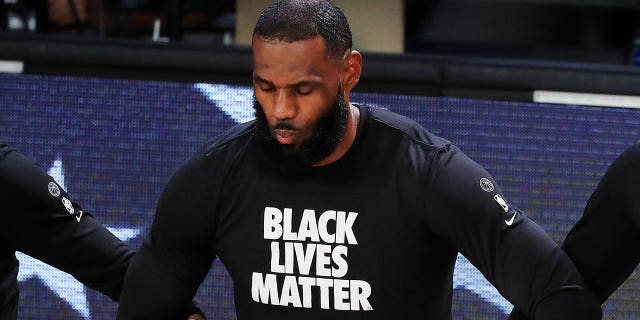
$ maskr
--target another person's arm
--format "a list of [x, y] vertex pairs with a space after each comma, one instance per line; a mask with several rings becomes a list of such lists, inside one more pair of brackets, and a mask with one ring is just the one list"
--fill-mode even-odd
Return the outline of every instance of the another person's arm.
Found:
[[107, 295], [117, 302], [128, 263], [134, 253], [127, 245], [94, 219], [92, 215], [82, 210], [61, 187], [41, 168], [24, 156], [6, 146], [0, 146], [3, 150], [0, 162], [0, 178], [3, 182], [0, 192], [7, 197], [7, 212], [1, 232], [5, 242], [14, 250], [22, 252], [70, 274], [84, 284]]
[[[101, 224], [95, 220], [91, 214], [82, 210], [53, 178], [31, 160], [5, 145], [0, 145], [0, 191], [5, 201], [6, 216], [0, 232], [3, 243], [8, 245], [11, 249], [22, 252], [70, 274], [87, 286], [108, 296], [114, 301], [118, 301], [127, 268], [134, 254], [133, 250]], [[204, 313], [191, 301], [182, 306], [180, 315], [174, 319], [187, 319], [200, 314], [204, 320]], [[15, 281], [16, 274], [12, 274], [7, 271], [8, 278], [2, 281]]]
[[568, 234], [563, 244], [562, 248], [573, 261], [588, 283], [594, 290], [600, 302], [604, 302], [629, 276], [640, 262], [640, 143], [625, 150], [610, 166], [587, 203], [583, 216]]

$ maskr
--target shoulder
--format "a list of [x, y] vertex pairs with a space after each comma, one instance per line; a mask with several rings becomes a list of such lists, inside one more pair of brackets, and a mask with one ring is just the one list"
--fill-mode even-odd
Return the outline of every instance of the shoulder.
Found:
[[376, 146], [384, 146], [379, 148], [384, 148], [386, 154], [395, 154], [401, 157], [405, 160], [405, 165], [418, 168], [425, 173], [433, 170], [432, 166], [440, 161], [434, 161], [452, 153], [456, 153], [460, 152], [451, 141], [434, 134], [414, 120], [407, 117], [382, 108], [364, 106], [360, 106], [364, 118], [367, 135], [374, 139], [369, 139]]
[[423, 183], [434, 186], [434, 188], [449, 188], [456, 189], [456, 184], [463, 180], [467, 180], [477, 184], [478, 179], [489, 176], [482, 166], [467, 156], [463, 151], [450, 141], [434, 134], [415, 121], [399, 114], [380, 108], [362, 106], [363, 114], [367, 122], [367, 130], [374, 139], [368, 139], [376, 148], [384, 150], [386, 160], [388, 155], [394, 159], [400, 159], [401, 166], [415, 170], [415, 176]]
[[213, 154], [222, 150], [228, 150], [228, 148], [239, 147], [248, 142], [255, 130], [255, 120], [240, 124], [235, 126], [211, 139], [201, 147], [197, 154], [200, 154], [206, 156]]
[[8, 186], [12, 189], [17, 190], [15, 189], [27, 188], [28, 182], [32, 180], [36, 180], [42, 176], [46, 176], [46, 173], [30, 159], [21, 154], [5, 144], [0, 144], [0, 179], [4, 182], [2, 186], [4, 187]]
[[195, 152], [187, 162], [185, 166], [200, 166], [212, 163], [219, 164], [219, 161], [227, 161], [234, 158], [240, 152], [247, 148], [255, 131], [254, 121], [249, 122], [237, 125], [210, 139]]
[[640, 177], [640, 143], [637, 143], [625, 149], [612, 163], [605, 174], [605, 180], [617, 181], [621, 179], [626, 180], [638, 180]]
[[362, 106], [361, 107], [364, 111], [365, 116], [368, 117], [372, 125], [384, 128], [393, 134], [400, 135], [416, 143], [427, 147], [439, 149], [451, 145], [451, 142], [432, 133], [414, 120], [386, 109], [376, 107]]
[[618, 158], [619, 159], [615, 161], [620, 161], [628, 165], [636, 165], [640, 164], [640, 142], [638, 142], [629, 147], [624, 151], [622, 153]]
[[598, 195], [594, 199], [601, 195], [612, 196], [614, 199], [620, 196], [634, 193], [640, 185], [640, 143], [636, 143], [626, 149], [620, 154], [615, 159], [606, 170], [594, 193]]
[[422, 163], [429, 180], [438, 184], [438, 188], [457, 190], [462, 183], [468, 183], [470, 186], [469, 190], [476, 190], [475, 186], [482, 177], [495, 184], [489, 173], [479, 164], [468, 156], [452, 142], [434, 134], [414, 120], [382, 108], [369, 107], [367, 112], [373, 126], [385, 127], [386, 134], [402, 136], [405, 141], [410, 141], [406, 153], [408, 159], [417, 159], [416, 163]]
[[237, 161], [240, 155], [247, 150], [254, 132], [254, 127], [253, 122], [248, 122], [234, 127], [209, 140], [203, 145], [185, 162], [180, 166], [174, 174], [170, 182], [170, 186], [186, 189], [190, 189], [199, 188], [220, 182], [228, 173]]
[[9, 154], [12, 152], [14, 152], [14, 149], [10, 147], [5, 143], [0, 142], [0, 162]]
[[0, 144], [0, 180], [3, 182], [0, 186], [0, 193], [4, 199], [8, 200], [9, 206], [12, 203], [30, 207], [47, 207], [51, 208], [66, 209], [62, 205], [61, 198], [70, 203], [70, 197], [65, 191], [44, 169], [37, 165], [34, 161], [15, 150], [5, 144]]

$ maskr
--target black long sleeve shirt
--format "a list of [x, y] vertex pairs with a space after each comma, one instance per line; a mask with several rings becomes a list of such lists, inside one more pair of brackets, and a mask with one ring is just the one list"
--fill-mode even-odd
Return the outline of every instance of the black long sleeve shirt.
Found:
[[19, 265], [15, 255], [16, 250], [22, 252], [70, 274], [87, 286], [103, 293], [114, 300], [118, 300], [125, 273], [134, 251], [102, 225], [93, 219], [92, 215], [83, 211], [59, 185], [37, 165], [5, 144], [0, 144], [0, 202], [2, 206], [0, 213], [1, 220], [0, 227], [0, 320], [16, 320], [19, 294], [17, 279]]
[[542, 229], [509, 203], [490, 174], [448, 141], [435, 136], [413, 121], [382, 109], [360, 106], [360, 120], [354, 144], [342, 158], [326, 167], [294, 168], [261, 146], [254, 123], [243, 124], [216, 138], [195, 155], [174, 175], [161, 196], [151, 231], [127, 273], [117, 319], [136, 319], [144, 315], [161, 320], [177, 312], [177, 306], [191, 299], [216, 257], [225, 264], [233, 280], [238, 319], [447, 319], [451, 318], [452, 276], [458, 251], [467, 257], [508, 300], [534, 319], [600, 319], [600, 309], [570, 260]]
[[582, 218], [571, 230], [563, 243], [562, 248], [574, 262], [584, 277], [595, 292], [600, 302], [604, 302], [630, 275], [640, 262], [640, 144], [635, 144], [627, 149], [611, 164], [588, 201]]

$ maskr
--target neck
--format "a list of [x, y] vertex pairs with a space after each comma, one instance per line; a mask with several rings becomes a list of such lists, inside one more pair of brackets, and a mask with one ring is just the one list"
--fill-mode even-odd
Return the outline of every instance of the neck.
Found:
[[338, 160], [345, 155], [354, 142], [359, 122], [360, 115], [359, 108], [349, 103], [348, 112], [347, 124], [345, 132], [343, 137], [332, 153], [325, 158], [311, 166], [315, 167], [324, 166], [333, 163]]

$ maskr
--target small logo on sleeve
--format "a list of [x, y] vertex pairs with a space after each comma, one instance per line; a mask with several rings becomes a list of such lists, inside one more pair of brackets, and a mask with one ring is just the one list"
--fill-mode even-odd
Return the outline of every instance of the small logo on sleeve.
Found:
[[517, 211], [514, 211], [513, 214], [510, 219], [506, 220], [505, 219], [505, 223], [507, 226], [511, 226], [513, 223], [517, 214]]
[[75, 212], [75, 211], [71, 202], [71, 201], [64, 197], [62, 198], [62, 202], [65, 207], [69, 213], [70, 214], [74, 214]]
[[494, 186], [492, 182], [487, 178], [481, 178], [479, 182], [482, 189], [483, 190], [487, 192], [491, 192], [494, 190]]
[[509, 207], [505, 200], [498, 194], [497, 193], [494, 197], [495, 201], [502, 207], [505, 212], [507, 212], [509, 211]]
[[[494, 196], [494, 200], [501, 206], [505, 213], [509, 213], [510, 209], [506, 201], [503, 199], [501, 195], [497, 194]], [[511, 226], [515, 220], [516, 214], [517, 216], [517, 211], [514, 210], [513, 213], [509, 219], [505, 219], [505, 223], [507, 226]]]
[[58, 186], [55, 182], [50, 182], [48, 185], [48, 189], [50, 193], [53, 197], [57, 197], [60, 196], [60, 190]]
[[62, 202], [67, 211], [72, 215], [76, 215], [75, 219], [78, 221], [79, 223], [83, 215], [83, 211], [81, 210], [76, 211], [73, 206], [72, 202], [68, 199], [66, 197], [62, 197]]

